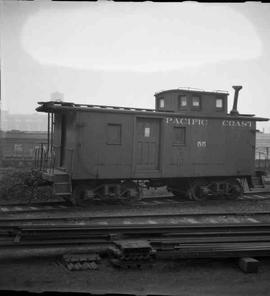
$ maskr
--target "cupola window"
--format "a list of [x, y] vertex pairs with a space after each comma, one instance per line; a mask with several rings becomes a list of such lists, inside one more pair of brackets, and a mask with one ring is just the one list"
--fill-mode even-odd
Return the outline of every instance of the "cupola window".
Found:
[[179, 109], [186, 109], [187, 107], [187, 97], [185, 96], [180, 96], [179, 99]]
[[165, 106], [165, 102], [164, 98], [160, 98], [159, 101], [159, 108], [164, 108]]
[[199, 109], [201, 108], [201, 104], [200, 97], [196, 96], [193, 96], [192, 99], [192, 108], [195, 109]]
[[216, 108], [220, 110], [224, 109], [223, 108], [223, 99], [221, 98], [217, 98], [216, 101]]

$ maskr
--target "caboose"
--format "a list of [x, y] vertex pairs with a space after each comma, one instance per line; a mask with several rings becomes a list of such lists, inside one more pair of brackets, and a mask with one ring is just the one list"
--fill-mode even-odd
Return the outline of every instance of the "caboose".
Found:
[[266, 121], [267, 119], [248, 114], [239, 114], [237, 109], [238, 93], [242, 86], [234, 86], [235, 91], [233, 109], [228, 113], [228, 93], [223, 91], [206, 91], [188, 88], [181, 88], [162, 91], [155, 94], [155, 109], [146, 109], [95, 105], [77, 104], [69, 102], [56, 101], [40, 102], [37, 112], [48, 112], [48, 126], [47, 151], [40, 154], [39, 165], [45, 179], [53, 185], [55, 195], [62, 196], [71, 200], [75, 203], [79, 203], [87, 198], [94, 197], [103, 198], [116, 196], [127, 198], [139, 198], [142, 186], [152, 187], [167, 186], [168, 190], [179, 196], [184, 195], [193, 200], [201, 200], [211, 196], [226, 196], [230, 198], [236, 198], [243, 193], [242, 180], [246, 180], [251, 187], [254, 172], [256, 121]]

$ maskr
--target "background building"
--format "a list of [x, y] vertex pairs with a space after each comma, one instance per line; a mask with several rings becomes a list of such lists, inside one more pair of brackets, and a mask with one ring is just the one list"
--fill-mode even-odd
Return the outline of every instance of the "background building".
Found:
[[257, 168], [265, 169], [269, 170], [270, 168], [270, 133], [266, 133], [258, 132], [256, 134], [256, 164]]
[[46, 131], [47, 129], [47, 116], [42, 114], [37, 113], [35, 114], [9, 114], [8, 111], [3, 111], [2, 109], [2, 111], [1, 118], [2, 116], [1, 129], [4, 131], [14, 130], [29, 131]]
[[42, 142], [46, 146], [47, 138], [47, 132], [30, 132], [14, 130], [13, 131], [1, 132], [1, 148], [2, 152], [1, 167], [17, 167], [24, 168], [29, 167], [29, 168], [33, 167], [34, 163], [36, 151]]

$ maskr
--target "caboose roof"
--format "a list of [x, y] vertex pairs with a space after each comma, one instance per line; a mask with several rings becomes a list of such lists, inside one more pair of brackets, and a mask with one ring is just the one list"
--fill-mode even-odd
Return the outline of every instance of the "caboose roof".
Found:
[[41, 112], [51, 113], [66, 112], [99, 112], [128, 113], [132, 113], [137, 115], [160, 116], [182, 117], [193, 118], [198, 118], [225, 119], [235, 119], [257, 121], [268, 121], [268, 118], [255, 117], [254, 115], [246, 114], [232, 115], [228, 114], [224, 116], [211, 115], [207, 114], [191, 114], [177, 113], [170, 111], [165, 111], [161, 112], [154, 109], [126, 107], [112, 106], [100, 105], [77, 104], [70, 102], [48, 101], [46, 102], [37, 102], [40, 106], [36, 108], [36, 111]]
[[226, 91], [222, 90], [216, 90], [212, 91], [199, 89], [195, 88], [185, 87], [181, 87], [179, 88], [167, 90], [163, 90], [155, 93], [155, 97], [156, 96], [167, 93], [171, 92], [188, 93], [206, 94], [211, 94], [228, 96], [230, 94]]

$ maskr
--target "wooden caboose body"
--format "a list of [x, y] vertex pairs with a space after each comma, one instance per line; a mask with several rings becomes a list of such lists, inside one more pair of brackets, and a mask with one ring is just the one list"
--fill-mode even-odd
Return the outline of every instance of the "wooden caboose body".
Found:
[[[161, 186], [166, 185], [172, 192], [179, 193], [193, 188], [191, 193], [194, 199], [202, 197], [202, 193], [198, 194], [197, 189], [209, 192], [211, 186], [224, 191], [232, 190], [236, 185], [235, 178], [247, 178], [250, 184], [250, 177], [254, 173], [256, 121], [266, 120], [252, 115], [241, 115], [237, 112], [227, 113], [227, 92], [209, 92], [187, 89], [176, 89], [161, 92], [156, 94], [156, 109], [145, 109], [92, 105], [85, 105], [63, 102], [41, 102], [36, 111], [48, 112], [48, 145], [50, 149], [47, 154], [45, 173], [46, 178], [54, 183], [56, 194], [64, 194], [72, 191], [81, 197], [90, 191], [92, 195], [107, 195], [124, 194], [133, 195], [139, 192], [137, 183], [142, 182], [150, 186]], [[63, 174], [69, 177], [63, 179]]]

